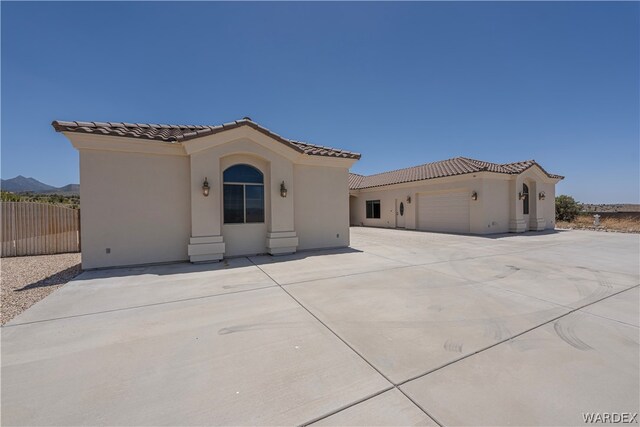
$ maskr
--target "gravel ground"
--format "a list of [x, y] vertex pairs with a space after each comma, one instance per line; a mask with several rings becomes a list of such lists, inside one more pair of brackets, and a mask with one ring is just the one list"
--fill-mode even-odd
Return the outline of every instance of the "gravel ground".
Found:
[[16, 316], [50, 294], [81, 272], [80, 259], [80, 253], [49, 255], [1, 258], [0, 263], [0, 270], [1, 324], [3, 325]]

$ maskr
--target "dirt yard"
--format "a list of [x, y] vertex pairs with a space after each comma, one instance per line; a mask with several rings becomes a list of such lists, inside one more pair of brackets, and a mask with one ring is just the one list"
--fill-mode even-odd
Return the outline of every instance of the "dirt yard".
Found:
[[594, 226], [594, 219], [592, 215], [579, 215], [573, 222], [559, 221], [556, 223], [556, 227], [562, 229], [584, 229], [600, 231], [609, 231], [635, 233], [640, 233], [640, 217], [631, 215], [627, 216], [614, 216], [610, 217], [603, 215], [600, 219], [600, 226]]
[[79, 253], [66, 254], [2, 258], [0, 262], [1, 304], [1, 324], [3, 325], [42, 299], [77, 275], [81, 272]]

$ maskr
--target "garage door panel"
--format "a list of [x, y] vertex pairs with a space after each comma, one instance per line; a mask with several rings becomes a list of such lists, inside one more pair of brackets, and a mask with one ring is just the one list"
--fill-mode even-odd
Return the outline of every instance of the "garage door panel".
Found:
[[466, 191], [453, 192], [436, 194], [423, 194], [419, 195], [418, 206], [418, 229], [426, 231], [457, 232], [460, 233], [469, 233], [470, 227], [469, 198]]

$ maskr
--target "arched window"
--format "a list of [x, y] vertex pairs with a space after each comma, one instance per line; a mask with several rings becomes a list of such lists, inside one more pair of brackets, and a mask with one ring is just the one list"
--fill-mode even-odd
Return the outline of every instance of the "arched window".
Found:
[[529, 189], [527, 185], [523, 183], [523, 214], [528, 216], [529, 212]]
[[264, 223], [264, 178], [262, 172], [252, 166], [244, 164], [239, 164], [230, 167], [223, 172], [223, 188], [224, 224], [241, 223]]

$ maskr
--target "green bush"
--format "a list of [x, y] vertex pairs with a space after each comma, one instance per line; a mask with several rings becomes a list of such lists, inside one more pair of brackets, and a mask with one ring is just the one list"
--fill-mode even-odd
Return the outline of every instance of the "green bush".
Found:
[[21, 197], [20, 196], [10, 192], [2, 191], [1, 190], [0, 195], [2, 201], [14, 202], [21, 201]]
[[77, 195], [42, 194], [38, 194], [29, 192], [21, 193], [14, 193], [5, 191], [1, 191], [1, 200], [9, 202], [33, 202], [46, 203], [60, 205], [75, 209], [79, 208], [79, 196]]
[[565, 221], [570, 222], [574, 220], [578, 215], [580, 211], [579, 203], [575, 201], [573, 197], [565, 195], [561, 195], [556, 197], [555, 202], [556, 216], [556, 220], [561, 221]]

